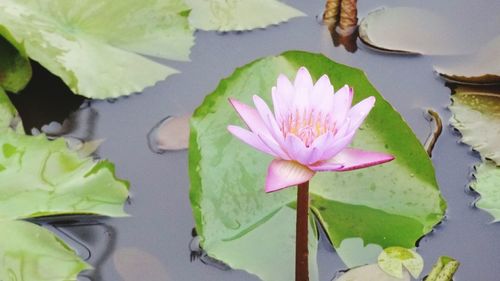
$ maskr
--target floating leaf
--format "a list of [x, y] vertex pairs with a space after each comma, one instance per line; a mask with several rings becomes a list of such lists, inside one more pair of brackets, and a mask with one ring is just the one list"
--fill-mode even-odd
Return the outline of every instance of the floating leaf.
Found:
[[378, 264], [380, 268], [390, 275], [399, 278], [403, 278], [403, 267], [407, 269], [416, 280], [422, 271], [424, 266], [424, 262], [422, 257], [417, 253], [413, 250], [400, 247], [390, 247], [385, 249], [378, 257]]
[[462, 48], [460, 34], [456, 32], [458, 29], [442, 17], [430, 11], [417, 8], [407, 7], [396, 7], [375, 10], [362, 19], [359, 26], [359, 34], [362, 41], [366, 44], [379, 50], [405, 54], [427, 54], [431, 55], [444, 54], [460, 54], [468, 51]]
[[[23, 55], [6, 39], [0, 36], [0, 87], [2, 87], [6, 90], [12, 92], [17, 92], [23, 89], [27, 84], [31, 78], [32, 72], [30, 63], [27, 57]], [[2, 32], [2, 27], [0, 25], [0, 35], [3, 33], [8, 34], [4, 29]]]
[[192, 7], [189, 18], [191, 24], [198, 29], [206, 30], [229, 31], [237, 31], [250, 30], [256, 28], [264, 28], [273, 24], [278, 24], [294, 17], [305, 16], [302, 12], [276, 0], [186, 0], [187, 4]]
[[[368, 81], [362, 71], [336, 63], [321, 55], [299, 52], [287, 52], [279, 56], [261, 59], [235, 71], [229, 78], [222, 80], [218, 87], [195, 112], [192, 119], [189, 155], [191, 186], [190, 196], [197, 229], [203, 247], [209, 255], [225, 262], [234, 268], [244, 269], [257, 275], [264, 280], [283, 281], [293, 280], [295, 213], [290, 207], [296, 202], [296, 188], [269, 194], [264, 193], [264, 180], [271, 158], [242, 144], [227, 132], [227, 125], [241, 122], [227, 101], [229, 96], [250, 104], [252, 95], [258, 94], [269, 101], [271, 89], [280, 73], [292, 76], [301, 65], [307, 67], [315, 79], [326, 73], [337, 89], [347, 83], [356, 90], [354, 103], [369, 96], [377, 97], [377, 103], [356, 138], [353, 146], [376, 151], [382, 151], [395, 155], [396, 160], [388, 164], [357, 171], [338, 173], [318, 173], [311, 182], [311, 207], [335, 247], [339, 247], [343, 239], [360, 237], [366, 244], [378, 245], [384, 248], [391, 246], [414, 247], [416, 240], [431, 230], [434, 225], [441, 220], [446, 206], [438, 190], [431, 162], [421, 144], [401, 117], [380, 95]], [[311, 262], [311, 272], [316, 272], [316, 264]], [[310, 256], [315, 256], [315, 249], [310, 249]], [[314, 247], [316, 241], [311, 239], [310, 247]]]
[[475, 55], [456, 57], [450, 62], [440, 64], [442, 65], [435, 66], [435, 70], [443, 77], [448, 80], [464, 83], [483, 84], [496, 84], [500, 83], [500, 36], [493, 40], [476, 53]]
[[410, 275], [406, 272], [404, 272], [403, 277], [399, 278], [393, 277], [384, 272], [376, 263], [371, 265], [367, 265], [352, 269], [335, 280], [336, 281], [410, 281]]
[[47, 230], [34, 224], [22, 221], [0, 221], [0, 227], [2, 230], [0, 234], [0, 280], [53, 281], [76, 281], [80, 271], [92, 268], [81, 260], [75, 252], [63, 241]]
[[475, 180], [472, 181], [471, 186], [474, 190], [480, 194], [481, 196], [475, 204], [475, 206], [484, 210], [491, 214], [494, 218], [494, 222], [500, 221], [500, 168], [490, 161], [486, 161], [474, 167], [476, 170], [474, 174]]
[[450, 120], [451, 125], [458, 129], [462, 135], [462, 141], [470, 146], [479, 152], [483, 158], [490, 159], [500, 165], [500, 94], [493, 91], [462, 87], [454, 89], [455, 93], [452, 96], [452, 105], [449, 107], [453, 114]]
[[106, 0], [97, 2], [90, 0], [73, 1], [57, 0], [53, 1], [33, 0], [5, 0], [0, 2], [0, 26], [4, 26], [18, 43], [22, 45], [27, 55], [61, 78], [75, 93], [92, 98], [107, 98], [130, 94], [139, 91], [176, 72], [177, 71], [135, 53], [177, 60], [187, 60], [190, 48], [193, 44], [193, 35], [187, 19], [189, 8], [180, 0], [147, 0], [143, 1], [127, 0], [116, 1]]
[[80, 158], [77, 153], [68, 149], [64, 140], [60, 139], [49, 141], [44, 135], [30, 136], [17, 134], [10, 130], [8, 130], [0, 135], [0, 192], [1, 196], [0, 213], [0, 219], [12, 219], [64, 214], [96, 214], [112, 216], [124, 216], [123, 205], [128, 195], [128, 183], [117, 179], [114, 174], [114, 165], [106, 160], [96, 162], [89, 158]]

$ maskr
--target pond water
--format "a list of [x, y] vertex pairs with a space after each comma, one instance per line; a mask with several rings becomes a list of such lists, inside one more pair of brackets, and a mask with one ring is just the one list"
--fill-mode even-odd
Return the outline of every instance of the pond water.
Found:
[[[491, 281], [499, 280], [500, 272], [500, 223], [492, 224], [490, 215], [472, 206], [476, 195], [467, 188], [473, 164], [479, 162], [478, 154], [459, 142], [459, 136], [449, 125], [450, 112], [446, 108], [450, 101], [450, 90], [433, 71], [433, 64], [441, 58], [430, 56], [407, 56], [383, 54], [370, 49], [359, 42], [356, 53], [347, 52], [343, 46], [335, 47], [327, 27], [319, 24], [315, 16], [321, 14], [325, 1], [285, 0], [309, 15], [265, 30], [235, 33], [197, 32], [190, 62], [168, 62], [182, 72], [145, 90], [142, 94], [116, 100], [85, 102], [80, 114], [72, 117], [68, 127], [74, 137], [82, 139], [106, 139], [97, 152], [100, 157], [109, 159], [116, 164], [118, 176], [131, 182], [131, 197], [125, 208], [131, 217], [117, 219], [87, 218], [81, 220], [74, 218], [58, 218], [46, 226], [57, 232], [97, 269], [82, 274], [81, 280], [107, 281], [114, 280], [139, 280], [137, 276], [149, 281], [163, 280], [246, 281], [259, 280], [255, 276], [239, 270], [228, 270], [223, 265], [211, 264], [207, 258], [200, 259], [191, 253], [190, 248], [196, 248], [196, 241], [192, 242], [194, 222], [190, 208], [187, 151], [181, 151], [156, 154], [149, 150], [147, 136], [152, 127], [167, 116], [180, 116], [191, 113], [216, 86], [221, 78], [229, 76], [235, 68], [263, 56], [276, 55], [284, 51], [295, 49], [322, 53], [335, 61], [363, 69], [374, 86], [403, 116], [423, 143], [433, 128], [425, 116], [426, 109], [431, 108], [438, 112], [444, 123], [443, 133], [436, 143], [432, 158], [442, 193], [448, 204], [446, 219], [430, 234], [420, 240], [418, 250], [426, 262], [424, 273], [429, 272], [432, 265], [440, 255], [448, 255], [460, 261], [461, 266], [454, 279], [458, 281], [480, 280]], [[19, 109], [27, 128], [38, 127], [55, 120], [61, 122], [72, 112], [76, 110], [84, 100], [69, 93], [60, 81], [36, 66], [34, 79], [21, 96], [15, 96], [13, 101]], [[492, 0], [479, 2], [463, 0], [453, 1], [405, 1], [404, 5], [429, 9], [449, 19], [463, 32], [465, 44], [473, 50], [490, 40], [500, 28], [500, 2]], [[332, 280], [336, 272], [345, 268], [327, 241], [323, 238], [318, 247], [320, 280]], [[402, 5], [404, 2], [384, 1], [359, 1], [359, 17], [380, 6]]]

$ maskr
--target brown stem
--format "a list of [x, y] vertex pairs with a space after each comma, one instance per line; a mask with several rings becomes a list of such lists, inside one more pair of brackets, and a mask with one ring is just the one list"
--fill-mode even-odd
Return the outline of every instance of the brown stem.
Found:
[[442, 122], [440, 117], [438, 113], [431, 109], [428, 109], [428, 113], [430, 117], [430, 121], [434, 121], [435, 125], [433, 131], [429, 136], [425, 142], [424, 147], [426, 150], [430, 158], [432, 156], [432, 152], [436, 142], [442, 132]]
[[296, 281], [309, 281], [308, 262], [308, 222], [309, 218], [308, 214], [309, 208], [309, 181], [299, 184], [297, 194], [297, 203], [296, 236], [296, 264], [295, 271]]

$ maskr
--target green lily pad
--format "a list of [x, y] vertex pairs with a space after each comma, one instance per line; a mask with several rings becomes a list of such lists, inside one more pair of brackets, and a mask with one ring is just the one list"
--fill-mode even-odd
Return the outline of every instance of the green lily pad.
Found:
[[390, 247], [385, 249], [378, 257], [378, 264], [380, 268], [390, 275], [399, 278], [403, 278], [403, 266], [416, 280], [422, 271], [424, 266], [424, 262], [422, 257], [417, 253], [413, 250], [400, 247]]
[[[296, 188], [291, 188], [271, 194], [264, 193], [264, 180], [271, 157], [258, 152], [243, 144], [228, 133], [226, 127], [230, 124], [242, 124], [236, 113], [227, 101], [230, 96], [249, 104], [253, 94], [258, 94], [269, 102], [271, 89], [280, 73], [292, 77], [300, 66], [307, 67], [315, 79], [326, 73], [337, 89], [348, 83], [355, 89], [355, 103], [369, 96], [377, 97], [377, 103], [354, 141], [354, 146], [370, 150], [387, 152], [395, 155], [396, 160], [388, 164], [356, 171], [337, 173], [318, 173], [311, 182], [311, 208], [324, 228], [328, 237], [335, 247], [339, 247], [343, 239], [360, 237], [366, 244], [378, 245], [383, 248], [393, 246], [414, 247], [417, 239], [429, 232], [442, 218], [446, 207], [438, 189], [432, 164], [421, 144], [401, 117], [381, 96], [369, 82], [362, 71], [336, 63], [321, 55], [304, 52], [292, 51], [278, 56], [261, 59], [236, 70], [229, 78], [222, 80], [217, 88], [194, 113], [192, 120], [189, 153], [189, 168], [191, 183], [190, 195], [196, 226], [203, 247], [211, 256], [227, 263], [234, 268], [244, 269], [259, 276], [262, 280], [277, 281], [293, 280], [294, 273], [295, 215], [291, 208], [296, 201]], [[315, 236], [310, 235], [310, 248], [315, 246]], [[317, 265], [311, 262], [310, 271], [315, 274]], [[313, 248], [309, 255], [314, 256], [316, 252]], [[310, 280], [314, 281], [318, 278], [313, 275]], [[366, 260], [360, 255], [359, 260]]]
[[304, 16], [304, 13], [287, 5], [275, 0], [186, 0], [186, 2], [192, 9], [189, 18], [191, 24], [198, 29], [206, 30], [229, 31], [237, 31], [250, 30], [256, 28], [264, 28], [273, 24], [278, 24], [294, 17]]
[[[12, 38], [20, 45], [27, 55], [61, 78], [75, 93], [92, 98], [108, 98], [131, 94], [152, 85], [177, 71], [138, 54], [176, 60], [188, 60], [189, 52], [194, 40], [188, 21], [188, 8], [182, 0], [147, 0], [143, 1], [127, 0], [116, 1], [106, 0], [97, 2], [90, 0], [73, 1], [57, 0], [53, 1], [33, 0], [6, 0], [0, 2], [0, 25], [10, 32]], [[0, 27], [0, 35], [5, 35]]]
[[500, 221], [500, 185], [499, 187], [500, 179], [500, 168], [490, 161], [486, 161], [476, 166], [476, 170], [474, 174], [475, 179], [471, 182], [471, 187], [482, 196], [476, 201], [475, 206], [484, 210], [491, 214], [494, 218], [493, 222], [497, 222]]
[[77, 152], [68, 149], [65, 141], [61, 138], [50, 142], [44, 135], [34, 136], [23, 135], [8, 130], [0, 134], [0, 220], [36, 217], [52, 215], [69, 214], [97, 214], [111, 216], [124, 216], [123, 205], [128, 195], [128, 183], [116, 178], [114, 174], [114, 165], [106, 160], [96, 162], [91, 158], [80, 158]]
[[458, 129], [462, 135], [462, 142], [466, 143], [479, 152], [483, 158], [490, 159], [500, 166], [500, 94], [484, 90], [463, 87], [455, 88], [455, 92], [452, 96], [452, 105], [449, 107], [453, 114], [450, 120], [451, 125]]
[[82, 261], [78, 255], [63, 241], [47, 230], [34, 224], [22, 221], [0, 221], [0, 226], [2, 230], [0, 234], [0, 280], [49, 281], [77, 281], [77, 275], [83, 270], [92, 268], [89, 265]]
[[[32, 72], [30, 63], [28, 58], [20, 53], [15, 46], [12, 45], [7, 39], [0, 36], [0, 87], [2, 87], [6, 90], [12, 92], [17, 92], [23, 89], [27, 84], [31, 78]], [[1, 31], [2, 27], [0, 25], [0, 34], [7, 34], [6, 30]]]

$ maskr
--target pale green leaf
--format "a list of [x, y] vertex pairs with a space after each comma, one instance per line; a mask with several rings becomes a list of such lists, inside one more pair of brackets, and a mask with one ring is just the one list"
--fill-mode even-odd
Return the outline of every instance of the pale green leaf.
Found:
[[115, 178], [113, 164], [105, 160], [96, 162], [91, 158], [79, 158], [78, 153], [68, 149], [64, 140], [60, 139], [49, 141], [44, 135], [34, 136], [21, 135], [8, 130], [0, 134], [0, 219], [13, 219], [65, 214], [95, 214], [113, 216], [124, 216], [123, 205], [128, 195], [128, 183]]
[[458, 129], [462, 135], [462, 142], [466, 143], [479, 152], [482, 158], [491, 159], [500, 165], [500, 96], [498, 93], [471, 88], [460, 87], [455, 89], [455, 93], [452, 97], [453, 104], [449, 107], [453, 114], [450, 120], [451, 125]]
[[142, 1], [128, 0], [115, 1], [111, 0], [96, 1], [88, 0], [73, 1], [57, 0], [52, 1], [34, 0], [6, 0], [0, 2], [0, 25], [5, 27], [22, 47], [28, 56], [37, 61], [50, 71], [58, 76], [76, 93], [93, 98], [108, 98], [131, 94], [151, 85], [178, 71], [139, 55], [141, 54], [176, 60], [188, 60], [189, 50], [194, 41], [187, 17], [189, 8], [180, 0], [146, 0]]
[[64, 242], [49, 231], [34, 224], [22, 221], [0, 221], [0, 227], [2, 230], [0, 233], [0, 280], [11, 281], [9, 280], [38, 281], [76, 281], [78, 273], [83, 270], [92, 268], [89, 265], [82, 261], [76, 253], [67, 246]]
[[500, 221], [500, 168], [490, 161], [486, 161], [476, 166], [476, 170], [474, 174], [475, 179], [472, 181], [471, 186], [474, 190], [480, 194], [480, 198], [478, 200], [474, 205], [484, 210], [491, 214], [494, 218], [494, 222]]
[[[237, 70], [228, 78], [221, 81], [218, 87], [195, 112], [192, 119], [189, 153], [191, 188], [190, 195], [197, 229], [203, 248], [212, 256], [234, 267], [247, 270], [267, 281], [293, 281], [294, 240], [295, 217], [289, 209], [296, 201], [296, 188], [291, 188], [271, 194], [264, 193], [264, 180], [271, 157], [255, 151], [230, 135], [226, 130], [228, 124], [243, 124], [227, 101], [230, 96], [250, 105], [253, 94], [258, 94], [269, 102], [271, 89], [280, 73], [293, 77], [300, 65], [307, 67], [315, 79], [326, 73], [337, 89], [346, 84], [353, 86], [356, 92], [355, 103], [369, 96], [375, 96], [378, 102], [358, 134], [353, 146], [369, 150], [382, 151], [395, 155], [396, 160], [388, 164], [357, 171], [338, 173], [318, 173], [311, 182], [311, 207], [335, 247], [339, 247], [344, 240], [350, 238], [362, 238], [364, 244], [372, 244], [384, 248], [392, 246], [414, 247], [417, 240], [431, 230], [433, 226], [441, 220], [446, 206], [437, 187], [432, 164], [421, 144], [401, 117], [382, 97], [368, 81], [362, 71], [336, 63], [321, 55], [297, 51], [258, 60]], [[361, 250], [357, 257], [349, 256], [349, 263], [368, 262]], [[276, 262], [254, 265], [265, 258]], [[315, 272], [315, 264], [311, 264], [311, 272]], [[241, 248], [250, 249], [241, 255]]]
[[398, 278], [402, 278], [404, 273], [403, 266], [414, 278], [418, 278], [424, 267], [424, 262], [422, 257], [417, 253], [413, 250], [400, 247], [390, 247], [385, 249], [380, 254], [378, 258], [378, 264], [380, 268], [390, 275]]
[[191, 24], [198, 29], [206, 30], [229, 31], [238, 31], [249, 30], [257, 28], [264, 28], [270, 25], [277, 24], [284, 22], [294, 17], [304, 16], [304, 13], [294, 8], [275, 0], [186, 0], [186, 2], [192, 9], [189, 18]]

